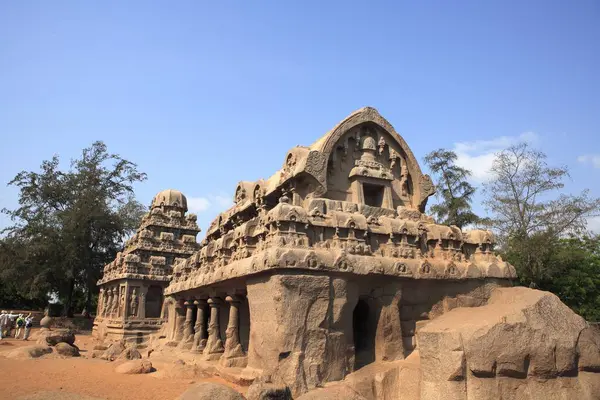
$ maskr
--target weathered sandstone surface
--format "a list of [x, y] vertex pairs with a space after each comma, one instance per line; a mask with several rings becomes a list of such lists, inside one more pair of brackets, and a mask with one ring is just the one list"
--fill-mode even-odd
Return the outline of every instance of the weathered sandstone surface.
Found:
[[244, 400], [244, 397], [233, 389], [227, 386], [210, 382], [204, 382], [193, 386], [180, 396], [177, 400], [217, 400], [215, 399], [224, 400]]
[[431, 321], [417, 333], [422, 373], [421, 398], [426, 399], [470, 400], [487, 399], [593, 399], [600, 398], [599, 350], [600, 334], [588, 326], [586, 322], [567, 307], [554, 294], [525, 288], [517, 287], [495, 289], [487, 305], [475, 308], [458, 308]]
[[127, 361], [120, 365], [115, 368], [115, 372], [123, 374], [143, 374], [152, 372], [153, 368], [152, 363], [148, 360], [143, 360], [137, 359], [139, 360], [135, 360]]

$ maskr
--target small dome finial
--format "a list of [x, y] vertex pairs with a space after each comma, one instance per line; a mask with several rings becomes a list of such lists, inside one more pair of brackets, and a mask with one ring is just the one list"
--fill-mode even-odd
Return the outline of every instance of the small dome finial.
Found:
[[160, 192], [154, 197], [152, 203], [151, 208], [164, 207], [162, 206], [168, 207], [177, 208], [187, 212], [188, 210], [186, 197], [179, 191], [173, 189], [169, 189]]

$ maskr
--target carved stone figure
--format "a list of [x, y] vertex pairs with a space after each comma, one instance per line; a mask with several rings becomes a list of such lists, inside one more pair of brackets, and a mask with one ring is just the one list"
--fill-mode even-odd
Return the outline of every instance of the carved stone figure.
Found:
[[134, 287], [131, 293], [131, 299], [130, 304], [129, 315], [133, 317], [137, 317], [138, 313], [138, 297], [136, 289]]

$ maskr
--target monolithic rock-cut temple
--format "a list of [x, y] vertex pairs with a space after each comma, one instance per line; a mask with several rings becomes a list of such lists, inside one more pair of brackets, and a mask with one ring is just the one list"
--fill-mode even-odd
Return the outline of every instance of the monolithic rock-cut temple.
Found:
[[373, 361], [403, 358], [416, 347], [415, 330], [422, 321], [461, 304], [476, 305], [484, 302], [490, 286], [503, 284], [515, 275], [515, 270], [492, 253], [493, 236], [485, 231], [462, 232], [457, 227], [439, 225], [423, 213], [427, 200], [434, 192], [431, 178], [423, 174], [413, 153], [393, 127], [372, 108], [365, 108], [351, 115], [311, 146], [293, 148], [284, 156], [282, 168], [266, 180], [240, 182], [235, 191], [235, 204], [213, 220], [199, 251], [173, 266], [173, 277], [165, 291], [167, 298], [164, 337], [174, 345], [226, 366], [244, 367], [247, 377], [276, 372], [297, 384], [296, 393], [341, 378], [350, 372]]
[[[197, 365], [208, 365], [223, 376], [236, 375], [236, 382], [254, 382], [252, 388], [275, 381], [303, 399], [478, 399], [597, 398], [589, 393], [600, 393], [600, 336], [552, 294], [524, 288], [511, 288], [516, 270], [493, 253], [494, 239], [490, 232], [436, 224], [432, 218], [424, 214], [427, 201], [435, 190], [430, 177], [423, 174], [407, 143], [374, 108], [363, 108], [352, 114], [310, 146], [295, 146], [283, 158], [282, 168], [268, 179], [238, 183], [233, 206], [216, 217], [198, 248], [194, 240], [197, 229], [194, 216], [185, 217], [185, 197], [173, 190], [158, 194], [138, 233], [129, 241], [124, 253], [105, 268], [96, 329], [100, 337], [148, 339], [147, 333], [161, 327], [147, 342], [155, 356], [176, 354]], [[350, 390], [328, 398], [324, 391], [346, 389]]]
[[150, 208], [150, 212], [143, 216], [141, 225], [135, 234], [126, 242], [124, 251], [118, 254], [116, 259], [104, 267], [103, 278], [97, 283], [100, 287], [97, 316], [94, 322], [94, 334], [100, 338], [133, 340], [138, 342], [146, 340], [149, 334], [156, 331], [162, 324], [161, 313], [165, 288], [169, 283], [172, 273], [172, 264], [181, 258], [185, 259], [200, 248], [196, 241], [196, 236], [199, 231], [194, 214], [187, 214], [187, 200], [181, 192], [174, 190], [165, 190], [155, 195]]

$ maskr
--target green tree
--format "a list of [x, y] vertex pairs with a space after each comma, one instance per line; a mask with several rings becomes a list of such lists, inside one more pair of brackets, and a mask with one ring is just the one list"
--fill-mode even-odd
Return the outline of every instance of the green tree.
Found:
[[546, 154], [530, 148], [528, 144], [523, 143], [510, 147], [496, 155], [492, 168], [492, 179], [484, 185], [484, 204], [491, 215], [491, 223], [500, 240], [501, 248], [505, 253], [507, 260], [515, 265], [522, 284], [532, 287], [541, 287], [543, 283], [556, 276], [549, 263], [554, 255], [553, 248], [561, 238], [571, 235], [580, 235], [585, 232], [587, 218], [597, 215], [600, 209], [600, 199], [590, 198], [587, 190], [577, 195], [559, 193], [564, 187], [564, 181], [568, 176], [568, 169], [564, 167], [551, 167], [546, 163]]
[[47, 294], [51, 287], [50, 281], [53, 277], [51, 273], [47, 276], [41, 271], [36, 270], [35, 265], [35, 258], [40, 256], [33, 248], [28, 259], [26, 253], [29, 243], [13, 237], [0, 238], [0, 304], [8, 307], [17, 308], [29, 308], [33, 309], [42, 308], [47, 304]]
[[78, 293], [85, 293], [86, 308], [90, 311], [96, 288], [95, 284], [101, 275], [103, 266], [114, 258], [124, 238], [136, 228], [145, 208], [133, 198], [133, 184], [146, 179], [146, 175], [138, 171], [136, 165], [115, 154], [108, 153], [104, 143], [95, 141], [90, 148], [84, 149], [80, 158], [72, 161], [68, 171], [59, 170], [59, 160], [57, 156], [42, 163], [40, 172], [22, 171], [9, 184], [20, 188], [19, 207], [15, 210], [2, 210], [12, 218], [14, 225], [8, 228], [8, 240], [26, 244], [18, 257], [4, 262], [4, 266], [14, 278], [20, 276], [13, 270], [27, 266], [33, 278], [27, 278], [31, 297], [40, 293], [57, 292], [64, 303], [66, 315], [72, 315], [74, 299]]
[[467, 225], [476, 223], [481, 220], [472, 210], [471, 205], [473, 196], [476, 190], [468, 181], [471, 171], [458, 166], [455, 163], [458, 155], [452, 151], [442, 149], [438, 149], [426, 155], [424, 159], [434, 177], [438, 191], [438, 197], [442, 201], [430, 207], [430, 211], [434, 214], [438, 222], [447, 225], [455, 225], [461, 228]]
[[548, 266], [553, 272], [552, 278], [542, 283], [543, 289], [551, 291], [561, 298], [563, 302], [589, 321], [600, 322], [600, 236], [584, 236], [580, 238], [574, 237], [560, 239], [554, 248]]

